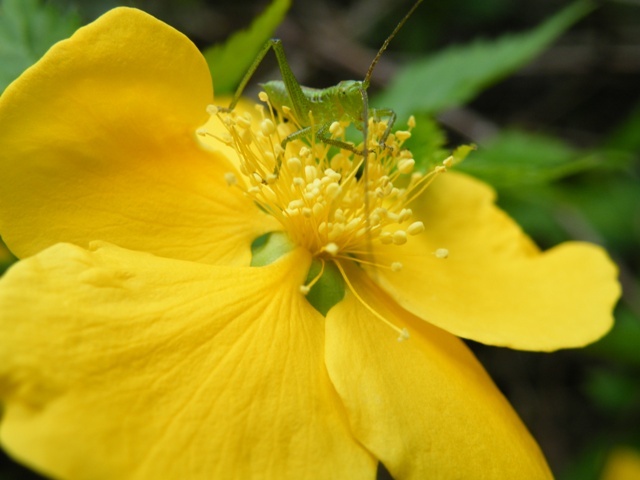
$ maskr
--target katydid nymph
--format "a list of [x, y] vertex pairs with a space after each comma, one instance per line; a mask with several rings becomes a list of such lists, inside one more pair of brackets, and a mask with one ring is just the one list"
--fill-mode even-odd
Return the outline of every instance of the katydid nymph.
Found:
[[333, 122], [344, 120], [354, 125], [365, 134], [363, 138], [367, 139], [367, 124], [370, 117], [388, 119], [386, 130], [380, 140], [382, 147], [395, 122], [396, 114], [392, 109], [369, 109], [367, 91], [374, 68], [383, 53], [391, 41], [423, 0], [417, 0], [385, 41], [372, 62], [363, 80], [346, 80], [328, 88], [318, 89], [302, 86], [298, 82], [287, 61], [281, 40], [272, 38], [262, 48], [240, 83], [229, 106], [223, 110], [230, 111], [234, 109], [248, 83], [269, 50], [273, 48], [283, 80], [269, 81], [261, 85], [268, 96], [271, 107], [281, 114], [288, 110], [301, 129], [287, 136], [282, 143], [283, 149], [288, 142], [314, 133], [319, 141], [345, 149], [367, 158], [366, 140], [364, 150], [358, 150], [351, 144], [328, 137], [326, 133]]

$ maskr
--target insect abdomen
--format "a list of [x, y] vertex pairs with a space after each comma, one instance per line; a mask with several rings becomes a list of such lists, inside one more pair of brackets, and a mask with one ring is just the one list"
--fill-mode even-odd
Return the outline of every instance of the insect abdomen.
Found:
[[[301, 86], [302, 91], [308, 103], [308, 108], [313, 114], [314, 120], [319, 126], [340, 119], [343, 115], [342, 105], [337, 101], [335, 88], [319, 89]], [[270, 102], [273, 108], [282, 113], [283, 106], [293, 109], [292, 103], [290, 97], [283, 81], [277, 80], [260, 84], [269, 97]], [[304, 118], [297, 118], [298, 123], [303, 127], [309, 126], [309, 122], [308, 117]]]

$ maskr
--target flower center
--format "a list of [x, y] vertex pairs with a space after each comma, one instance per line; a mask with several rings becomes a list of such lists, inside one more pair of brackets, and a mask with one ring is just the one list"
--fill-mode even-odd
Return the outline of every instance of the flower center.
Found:
[[[368, 121], [367, 158], [363, 157], [364, 140], [357, 145], [346, 142], [347, 122], [335, 122], [330, 125], [324, 138], [310, 116], [311, 127], [303, 134], [295, 135], [302, 129], [291, 116], [285, 121], [275, 115], [273, 109], [257, 105], [257, 117], [249, 113], [225, 112], [211, 105], [207, 111], [222, 121], [228, 132], [221, 141], [235, 149], [239, 156], [241, 179], [234, 172], [226, 175], [226, 182], [239, 188], [265, 211], [280, 221], [292, 242], [305, 248], [315, 257], [322, 260], [350, 260], [379, 268], [402, 269], [400, 262], [384, 265], [376, 264], [373, 252], [377, 243], [403, 245], [410, 235], [418, 235], [425, 229], [422, 222], [413, 220], [413, 213], [408, 206], [451, 162], [451, 157], [427, 174], [414, 171], [415, 162], [410, 151], [402, 148], [416, 122], [411, 116], [407, 129], [385, 135], [387, 123], [373, 118]], [[261, 100], [269, 102], [263, 91]], [[208, 135], [208, 131], [200, 130], [200, 135]]]

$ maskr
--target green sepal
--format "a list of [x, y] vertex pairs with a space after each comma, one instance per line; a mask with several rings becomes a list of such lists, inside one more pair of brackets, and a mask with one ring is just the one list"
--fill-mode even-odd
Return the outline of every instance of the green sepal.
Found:
[[[306, 297], [309, 303], [325, 317], [329, 310], [344, 298], [345, 290], [345, 284], [340, 272], [333, 262], [325, 262], [325, 268], [322, 276], [312, 287]], [[285, 232], [271, 232], [257, 238], [251, 245], [252, 255], [251, 266], [256, 267], [269, 265], [293, 250], [294, 246]], [[309, 284], [319, 273], [322, 267], [322, 261], [314, 259], [310, 267], [305, 284]]]
[[[333, 262], [325, 262], [325, 267], [322, 277], [315, 283], [306, 297], [310, 304], [319, 312], [325, 317], [329, 310], [344, 298], [345, 290], [345, 283], [340, 272]], [[322, 263], [318, 260], [314, 260], [310, 268], [306, 283], [308, 283], [316, 277], [322, 268]]]
[[250, 266], [257, 267], [269, 265], [288, 253], [294, 250], [295, 246], [291, 242], [288, 236], [283, 232], [271, 232], [256, 238], [251, 245], [252, 257]]

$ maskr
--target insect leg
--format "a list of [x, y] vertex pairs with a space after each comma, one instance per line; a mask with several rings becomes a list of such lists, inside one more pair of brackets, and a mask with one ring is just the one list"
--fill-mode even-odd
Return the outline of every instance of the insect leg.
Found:
[[288, 63], [281, 40], [277, 39], [270, 39], [265, 44], [260, 51], [242, 79], [228, 107], [222, 110], [231, 111], [234, 109], [241, 97], [243, 92], [251, 78], [270, 49], [274, 51], [284, 84], [288, 94], [294, 114], [297, 120], [305, 119], [310, 109], [308, 99], [304, 94]]
[[[316, 132], [316, 136], [319, 141], [328, 145], [336, 146], [341, 149], [347, 150], [357, 155], [362, 155], [363, 153], [361, 150], [357, 150], [352, 144], [339, 140], [333, 139], [327, 136], [326, 133], [332, 123], [328, 123], [321, 126]], [[287, 143], [297, 139], [307, 137], [312, 131], [312, 127], [308, 126], [297, 131], [287, 136], [282, 142], [282, 147], [285, 148]]]
[[380, 147], [384, 147], [387, 145], [385, 143], [395, 123], [397, 116], [395, 112], [391, 109], [372, 109], [373, 116], [377, 119], [384, 118], [388, 118], [387, 126], [382, 136], [379, 141]]

